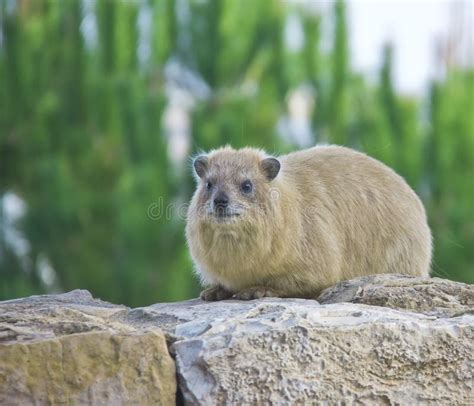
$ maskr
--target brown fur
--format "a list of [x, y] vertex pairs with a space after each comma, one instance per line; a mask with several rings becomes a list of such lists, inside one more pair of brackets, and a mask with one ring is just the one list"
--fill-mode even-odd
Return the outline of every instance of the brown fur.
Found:
[[[224, 299], [233, 295], [245, 299], [267, 296], [298, 297], [314, 297], [319, 291], [340, 281], [364, 275], [383, 273], [398, 273], [428, 277], [431, 257], [431, 236], [422, 202], [403, 179], [392, 170], [378, 161], [354, 150], [337, 146], [321, 146], [288, 154], [279, 158], [282, 167], [274, 180], [267, 179], [262, 161], [267, 155], [262, 151], [249, 148], [238, 150], [227, 147], [210, 152], [207, 156], [207, 163], [188, 211], [186, 234], [191, 254], [203, 283], [214, 287], [203, 292], [202, 297], [208, 300]], [[216, 193], [223, 190], [228, 194], [231, 208], [241, 215], [220, 221], [212, 213], [212, 200]], [[238, 186], [248, 178], [253, 184], [252, 194], [244, 195]], [[208, 179], [212, 181], [212, 191], [205, 190]]]

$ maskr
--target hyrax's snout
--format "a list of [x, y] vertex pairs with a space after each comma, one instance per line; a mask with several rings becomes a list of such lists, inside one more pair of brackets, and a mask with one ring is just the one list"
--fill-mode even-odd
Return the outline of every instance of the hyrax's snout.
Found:
[[227, 194], [223, 191], [218, 191], [215, 195], [213, 201], [215, 210], [225, 210], [227, 207], [229, 203], [229, 199]]

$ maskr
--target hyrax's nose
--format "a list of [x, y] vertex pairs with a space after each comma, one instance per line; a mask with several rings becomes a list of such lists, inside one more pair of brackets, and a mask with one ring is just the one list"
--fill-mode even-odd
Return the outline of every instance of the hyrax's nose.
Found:
[[218, 192], [214, 199], [214, 204], [216, 208], [225, 208], [228, 206], [229, 200], [227, 194], [224, 192]]

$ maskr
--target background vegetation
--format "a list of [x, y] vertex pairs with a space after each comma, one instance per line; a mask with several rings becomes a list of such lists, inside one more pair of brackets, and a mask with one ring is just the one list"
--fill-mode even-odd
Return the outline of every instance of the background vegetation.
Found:
[[[426, 97], [419, 99], [398, 95], [392, 82], [392, 48], [387, 44], [376, 84], [350, 69], [345, 4], [337, 1], [331, 14], [332, 28], [330, 50], [321, 45], [321, 16], [280, 1], [190, 0], [176, 3], [172, 0], [146, 1], [0, 0], [0, 241], [0, 299], [40, 293], [85, 288], [100, 298], [134, 306], [193, 297], [199, 292], [183, 237], [184, 221], [176, 210], [167, 215], [155, 215], [161, 203], [178, 205], [189, 200], [194, 187], [186, 160], [174, 151], [179, 143], [168, 127], [180, 112], [189, 114], [188, 153], [229, 143], [237, 147], [250, 144], [281, 153], [298, 147], [291, 137], [281, 137], [278, 127], [288, 112], [288, 95], [303, 84], [313, 96], [314, 106], [311, 116], [312, 142], [330, 142], [349, 146], [365, 151], [396, 169], [423, 198], [435, 239], [434, 275], [474, 283], [474, 194], [473, 189], [474, 137], [474, 71], [451, 66], [442, 78], [432, 83]], [[305, 44], [298, 50], [289, 49], [283, 40], [285, 20], [290, 12], [301, 20]], [[12, 200], [25, 210], [15, 218], [7, 213]], [[183, 126], [186, 135], [186, 114]]]

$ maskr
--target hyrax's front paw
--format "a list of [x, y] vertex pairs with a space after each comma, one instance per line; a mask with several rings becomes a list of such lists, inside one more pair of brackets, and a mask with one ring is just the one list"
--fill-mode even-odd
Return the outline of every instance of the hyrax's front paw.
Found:
[[242, 290], [238, 292], [234, 295], [234, 298], [242, 300], [248, 300], [259, 299], [265, 297], [282, 297], [277, 291], [267, 287], [263, 286], [257, 286]]
[[232, 297], [233, 293], [231, 292], [219, 285], [217, 285], [206, 289], [200, 293], [200, 297], [202, 300], [209, 301], [218, 301], [228, 299]]

